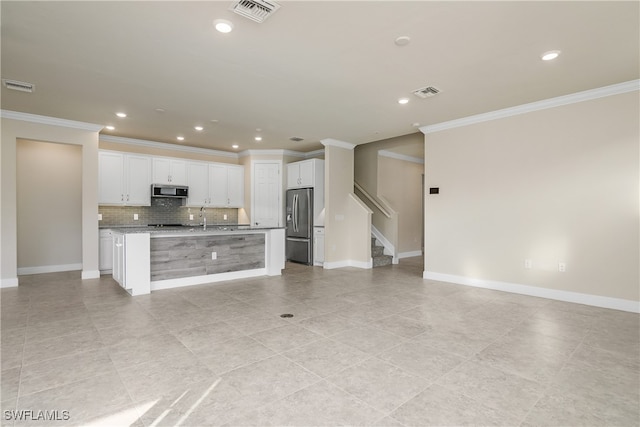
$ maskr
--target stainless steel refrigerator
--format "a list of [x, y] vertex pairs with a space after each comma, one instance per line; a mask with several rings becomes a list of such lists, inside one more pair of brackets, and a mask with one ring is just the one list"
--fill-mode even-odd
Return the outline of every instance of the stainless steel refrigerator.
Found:
[[314, 213], [313, 198], [313, 188], [305, 188], [303, 189], [292, 189], [287, 191], [286, 218], [286, 254], [287, 260], [301, 263], [309, 265], [313, 265], [313, 217]]

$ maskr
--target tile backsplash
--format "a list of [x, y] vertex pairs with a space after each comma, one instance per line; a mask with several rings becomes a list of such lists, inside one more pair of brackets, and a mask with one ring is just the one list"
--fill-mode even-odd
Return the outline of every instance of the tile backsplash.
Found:
[[[135, 207], [129, 206], [99, 206], [99, 212], [103, 217], [98, 226], [148, 225], [146, 224], [199, 224], [203, 222], [201, 215], [200, 208], [190, 208], [182, 206], [182, 201], [179, 199], [163, 198], [153, 198], [151, 201], [151, 206]], [[238, 224], [238, 209], [232, 208], [206, 208], [205, 211], [208, 224]], [[138, 221], [134, 220], [134, 214], [138, 214]], [[189, 214], [192, 214], [194, 219], [189, 221]], [[226, 221], [223, 215], [227, 215]]]

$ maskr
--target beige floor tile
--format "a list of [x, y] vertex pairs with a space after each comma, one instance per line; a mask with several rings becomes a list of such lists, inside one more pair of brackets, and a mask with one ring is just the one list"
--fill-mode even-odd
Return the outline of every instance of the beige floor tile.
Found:
[[345, 318], [334, 313], [330, 313], [300, 320], [293, 320], [294, 323], [318, 334], [329, 337], [338, 333], [354, 327], [361, 326], [359, 322]]
[[431, 328], [420, 321], [397, 315], [393, 315], [373, 322], [370, 325], [390, 333], [406, 338], [411, 338], [429, 331]]
[[377, 357], [389, 363], [421, 377], [429, 381], [434, 381], [464, 362], [465, 359], [457, 355], [433, 348], [422, 341], [416, 340], [409, 340], [409, 341], [377, 355]]
[[387, 414], [422, 391], [428, 386], [429, 382], [422, 378], [416, 376], [378, 359], [372, 358], [332, 376], [327, 378], [328, 381], [380, 411]]
[[383, 331], [373, 327], [365, 326], [352, 328], [332, 336], [332, 339], [356, 348], [364, 352], [371, 354], [376, 354], [402, 343], [404, 339], [398, 336]]
[[140, 337], [132, 337], [124, 339], [117, 344], [106, 347], [111, 359], [117, 368], [124, 368], [139, 364], [145, 363], [156, 358], [165, 357], [172, 355], [184, 355], [190, 353], [178, 339], [169, 334], [160, 334], [158, 335], [148, 335]]
[[104, 348], [98, 348], [98, 349], [77, 353], [53, 359], [46, 360], [42, 362], [23, 366], [21, 375], [20, 394], [21, 396], [60, 386], [95, 376], [115, 373], [115, 369], [108, 354]]
[[304, 345], [322, 338], [321, 336], [301, 327], [290, 324], [288, 325], [255, 333], [250, 336], [275, 352], [283, 352]]
[[283, 353], [284, 356], [323, 378], [337, 373], [372, 356], [345, 344], [329, 339], [322, 339]]
[[43, 361], [102, 348], [103, 344], [97, 331], [91, 329], [91, 331], [67, 335], [62, 339], [58, 337], [35, 341], [26, 342], [24, 347], [23, 364], [27, 365], [44, 362]]
[[178, 392], [188, 390], [190, 385], [205, 380], [213, 381], [218, 377], [194, 356], [189, 354], [180, 354], [165, 357], [161, 359], [154, 359], [148, 362], [117, 370], [132, 399], [137, 402], [160, 398], [174, 391]]
[[193, 351], [200, 359], [204, 365], [218, 375], [223, 374], [229, 371], [267, 358], [273, 356], [275, 352], [253, 339], [247, 336], [243, 336]]
[[183, 345], [191, 350], [200, 349], [207, 349], [219, 343], [242, 336], [240, 332], [232, 328], [226, 322], [217, 322], [182, 330], [174, 334]]
[[467, 425], [490, 426], [511, 426], [518, 425], [520, 420], [484, 405], [466, 396], [456, 393], [438, 385], [433, 385], [409, 401], [405, 403], [392, 413], [391, 417], [408, 427], [416, 426], [458, 426]]
[[2, 370], [0, 373], [0, 396], [2, 401], [14, 401], [17, 399], [20, 385], [21, 368], [19, 367]]
[[542, 396], [546, 387], [539, 383], [524, 378], [517, 375], [472, 362], [468, 362], [459, 366], [435, 382], [445, 387], [457, 394], [467, 396], [484, 405], [500, 412], [512, 415], [517, 419], [523, 419]]
[[[49, 408], [60, 411], [68, 411], [70, 421], [50, 423], [49, 425], [84, 425], [86, 421], [104, 416], [111, 415], [127, 408], [133, 407], [132, 403], [126, 390], [119, 377], [116, 373], [97, 376], [39, 392], [19, 397], [17, 406], [17, 410], [44, 410]], [[34, 421], [25, 423], [16, 423], [16, 425], [41, 425], [42, 421]]]
[[370, 425], [382, 416], [382, 414], [359, 400], [330, 384], [325, 381], [321, 381], [272, 404], [231, 421], [228, 425], [281, 426], [309, 426]]

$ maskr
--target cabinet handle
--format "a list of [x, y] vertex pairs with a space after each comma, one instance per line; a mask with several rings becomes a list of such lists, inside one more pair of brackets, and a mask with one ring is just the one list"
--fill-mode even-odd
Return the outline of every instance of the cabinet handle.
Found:
[[124, 194], [121, 194], [121, 201], [124, 201]]
[[230, 200], [229, 198], [227, 204], [230, 205]]
[[168, 177], [168, 182], [172, 182], [172, 177], [170, 174]]
[[127, 195], [127, 201], [129, 201], [129, 195]]

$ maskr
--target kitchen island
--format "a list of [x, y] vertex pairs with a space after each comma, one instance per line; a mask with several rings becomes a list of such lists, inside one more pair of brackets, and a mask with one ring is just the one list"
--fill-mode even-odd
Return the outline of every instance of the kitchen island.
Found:
[[132, 295], [148, 294], [150, 291], [251, 277], [280, 275], [285, 263], [285, 237], [283, 228], [254, 228], [247, 226], [206, 228], [200, 227], [170, 227], [158, 229], [141, 228], [111, 228], [113, 235], [113, 278]]

